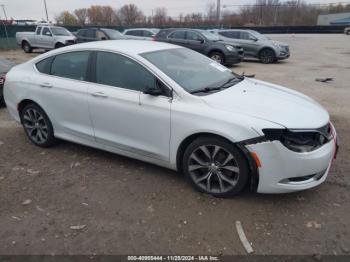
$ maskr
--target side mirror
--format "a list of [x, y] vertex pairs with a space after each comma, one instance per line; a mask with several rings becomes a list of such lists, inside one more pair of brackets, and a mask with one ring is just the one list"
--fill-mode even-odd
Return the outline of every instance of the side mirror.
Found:
[[204, 39], [200, 39], [199, 42], [202, 44], [205, 42]]
[[49, 32], [46, 32], [45, 35], [47, 36], [51, 36], [53, 35]]
[[162, 89], [161, 91], [159, 88], [153, 87], [146, 87], [146, 88], [143, 93], [146, 94], [153, 96], [158, 96], [163, 95]]

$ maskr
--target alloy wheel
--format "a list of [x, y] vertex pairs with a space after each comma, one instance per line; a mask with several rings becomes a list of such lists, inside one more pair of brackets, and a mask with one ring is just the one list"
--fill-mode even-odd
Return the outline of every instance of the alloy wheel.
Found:
[[42, 114], [37, 110], [33, 108], [30, 108], [26, 109], [23, 115], [23, 125], [27, 133], [31, 140], [38, 144], [44, 144], [48, 139], [48, 125], [45, 120]]
[[188, 170], [191, 177], [198, 187], [209, 193], [225, 193], [233, 189], [238, 183], [240, 172], [236, 159], [229, 151], [222, 147], [217, 145], [202, 145], [193, 151], [190, 156], [188, 162]]
[[216, 54], [215, 54], [211, 56], [211, 59], [221, 64], [222, 63], [222, 59], [220, 55]]
[[262, 63], [266, 64], [274, 62], [275, 56], [272, 50], [266, 49], [267, 50], [263, 50], [260, 55], [260, 59]]

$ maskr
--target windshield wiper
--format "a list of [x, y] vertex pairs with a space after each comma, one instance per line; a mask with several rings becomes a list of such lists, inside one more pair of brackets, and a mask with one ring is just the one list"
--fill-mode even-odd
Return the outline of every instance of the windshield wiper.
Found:
[[208, 93], [212, 91], [216, 91], [222, 89], [222, 87], [207, 87], [200, 89], [189, 92], [192, 94], [199, 93], [205, 92], [203, 93]]
[[244, 76], [238, 76], [240, 75], [229, 78], [226, 82], [225, 82], [219, 86], [211, 87], [207, 87], [189, 92], [192, 94], [196, 93], [200, 93], [205, 92], [203, 93], [208, 93], [212, 91], [216, 91], [227, 88], [231, 87], [233, 83], [234, 82], [238, 83], [244, 79]]

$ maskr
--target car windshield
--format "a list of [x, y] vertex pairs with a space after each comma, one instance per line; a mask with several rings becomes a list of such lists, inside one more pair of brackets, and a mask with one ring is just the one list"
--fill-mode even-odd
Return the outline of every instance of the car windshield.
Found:
[[52, 27], [51, 30], [52, 34], [58, 36], [70, 36], [71, 34], [67, 29], [59, 27]]
[[213, 41], [220, 41], [220, 38], [215, 34], [211, 32], [207, 31], [203, 31], [205, 30], [201, 31], [201, 34], [205, 36], [208, 40]]
[[209, 88], [211, 89], [218, 88], [234, 79], [240, 79], [231, 70], [196, 52], [189, 49], [181, 48], [173, 49], [144, 53], [140, 55], [153, 64], [177, 83], [188, 92], [190, 93]]
[[112, 39], [118, 39], [123, 38], [123, 36], [119, 31], [111, 29], [103, 29], [104, 32]]

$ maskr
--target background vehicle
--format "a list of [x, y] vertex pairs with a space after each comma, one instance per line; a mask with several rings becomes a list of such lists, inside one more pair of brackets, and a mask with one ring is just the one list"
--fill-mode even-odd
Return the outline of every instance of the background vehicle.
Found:
[[33, 49], [38, 48], [48, 50], [62, 47], [67, 45], [76, 44], [76, 37], [66, 29], [62, 27], [53, 26], [45, 25], [40, 25], [36, 27], [35, 32], [16, 32], [16, 38], [17, 44], [22, 47], [23, 50], [27, 53], [31, 53]]
[[224, 41], [237, 43], [243, 47], [245, 55], [245, 57], [252, 57], [257, 58], [263, 63], [272, 63], [280, 60], [289, 58], [290, 54], [289, 48], [288, 44], [271, 40], [265, 36], [255, 31], [251, 30], [241, 30], [232, 29], [228, 30], [209, 30], [219, 36]]
[[330, 121], [329, 114], [320, 105], [310, 98], [293, 90], [254, 79], [246, 78], [235, 74], [229, 69], [190, 49], [162, 43], [135, 40], [118, 40], [118, 44], [114, 41], [102, 41], [70, 46], [41, 55], [30, 61], [15, 67], [7, 75], [4, 91], [7, 107], [11, 116], [21, 123], [27, 136], [36, 146], [47, 147], [53, 145], [56, 138], [60, 138], [149, 162], [183, 172], [196, 189], [220, 197], [224, 197], [239, 193], [248, 183], [260, 193], [283, 193], [312, 188], [325, 181], [336, 153], [336, 132]]
[[153, 40], [154, 36], [161, 30], [154, 28], [136, 28], [134, 29], [126, 29], [123, 33], [127, 39], [142, 40]]
[[0, 58], [0, 107], [6, 106], [5, 105], [5, 103], [3, 95], [3, 87], [5, 82], [6, 74], [15, 64], [12, 62], [6, 59]]
[[77, 31], [75, 35], [76, 35], [78, 44], [79, 43], [88, 42], [94, 41], [109, 40], [116, 40], [125, 39], [125, 38], [119, 31], [111, 29], [101, 28], [88, 28], [86, 29], [82, 29]]
[[344, 32], [346, 35], [350, 35], [350, 27], [346, 27], [344, 30]]
[[220, 40], [218, 36], [209, 32], [204, 30], [192, 29], [186, 29], [176, 28], [174, 29], [162, 29], [155, 37], [156, 41], [166, 42], [186, 47], [203, 54], [209, 57], [219, 63], [227, 65], [234, 64], [241, 62], [244, 56], [244, 52], [242, 47], [238, 44], [225, 42]]

